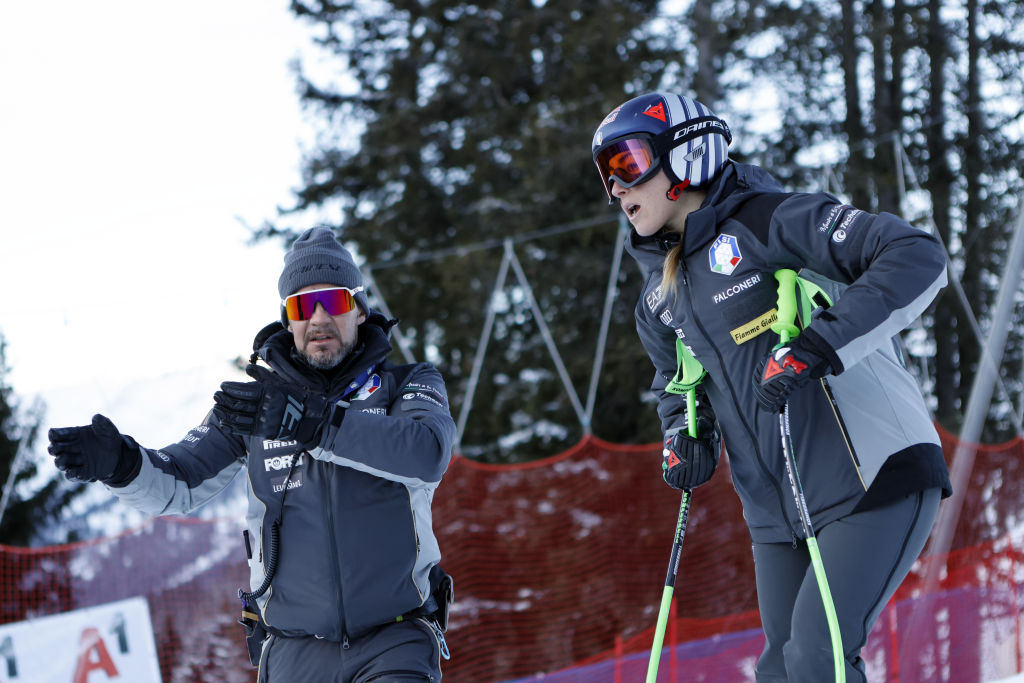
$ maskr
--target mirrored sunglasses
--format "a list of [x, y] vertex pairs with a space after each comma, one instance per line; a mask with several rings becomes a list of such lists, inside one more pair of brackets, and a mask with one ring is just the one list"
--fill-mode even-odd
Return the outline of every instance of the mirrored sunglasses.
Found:
[[598, 151], [594, 157], [608, 196], [612, 200], [611, 187], [613, 181], [626, 189], [646, 180], [658, 170], [657, 157], [649, 140], [645, 138], [634, 137], [612, 141]]
[[326, 288], [297, 293], [286, 298], [283, 303], [284, 308], [288, 321], [302, 321], [309, 320], [314, 314], [317, 303], [321, 304], [328, 315], [335, 316], [350, 312], [356, 307], [355, 294], [364, 290], [361, 286], [354, 289], [339, 287]]

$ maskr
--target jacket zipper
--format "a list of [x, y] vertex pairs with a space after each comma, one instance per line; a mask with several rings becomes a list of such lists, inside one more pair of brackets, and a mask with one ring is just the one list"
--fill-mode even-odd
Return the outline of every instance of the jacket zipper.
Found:
[[819, 381], [825, 393], [831, 407], [838, 426], [847, 448], [850, 457], [861, 484], [866, 492], [867, 486], [863, 478], [860, 461], [855, 452], [849, 432], [839, 411], [838, 406], [833, 393], [826, 379], [822, 377]]
[[[325, 471], [323, 481], [323, 490], [324, 494], [321, 498], [324, 502], [325, 516], [327, 520], [327, 532], [331, 553], [330, 563], [336, 589], [338, 608], [338, 616], [343, 643], [343, 649], [347, 650], [350, 646], [348, 635], [346, 631], [347, 626], [344, 614], [344, 602], [340, 568], [338, 559], [339, 555], [339, 550], [336, 536], [330, 531], [335, 528], [333, 518], [333, 506], [330, 497], [329, 473]], [[328, 395], [324, 397], [329, 401], [339, 401], [343, 400], [356, 391], [376, 367], [376, 363], [368, 365], [364, 372], [365, 376], [359, 375], [342, 393], [337, 399], [331, 399]], [[309, 455], [308, 468], [313, 466], [314, 458]]]
[[[348, 650], [350, 645], [344, 613], [344, 602], [337, 537], [332, 531], [335, 527], [333, 516], [333, 506], [330, 494], [330, 468], [325, 468], [323, 480], [323, 488], [324, 494], [320, 499], [324, 501], [325, 515], [327, 520], [326, 531], [329, 540], [330, 554], [330, 562], [336, 590], [338, 609], [338, 617], [342, 638], [343, 649]], [[343, 400], [353, 393], [366, 379], [376, 367], [376, 362], [369, 365], [365, 371], [365, 377], [360, 375], [346, 388], [342, 392], [338, 398], [331, 398], [329, 390], [324, 396], [331, 404]], [[310, 455], [309, 460], [309, 467], [313, 466], [314, 459]]]
[[[782, 516], [795, 542], [800, 538], [787, 512], [784, 493], [779, 482], [767, 467], [763, 459], [757, 438], [741, 411], [737, 412], [743, 424], [754, 447], [759, 467], [766, 478], [771, 481], [775, 490]], [[686, 290], [690, 308], [690, 313], [695, 325], [700, 331], [704, 339], [709, 341], [709, 345], [715, 353], [721, 367], [725, 368], [725, 361], [715, 344], [710, 343], [710, 336], [694, 313], [696, 308], [692, 292], [688, 286], [688, 282], [686, 262], [685, 257], [679, 261], [683, 286]], [[723, 378], [733, 399], [734, 403], [738, 406], [737, 394], [730, 380], [723, 374]]]
[[[344, 616], [344, 607], [340, 573], [338, 562], [338, 550], [336, 536], [330, 531], [334, 528], [333, 513], [333, 507], [330, 500], [330, 492], [326, 476], [323, 482], [324, 495], [320, 498], [324, 501], [325, 513], [327, 521], [326, 530], [331, 551], [331, 568], [333, 573], [338, 605], [338, 616], [344, 643], [347, 647], [348, 641]], [[312, 467], [314, 458], [310, 457], [308, 466]]]

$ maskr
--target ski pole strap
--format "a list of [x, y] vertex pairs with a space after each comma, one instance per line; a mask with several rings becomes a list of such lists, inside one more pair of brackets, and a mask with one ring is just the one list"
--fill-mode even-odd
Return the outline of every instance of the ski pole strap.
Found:
[[668, 383], [665, 388], [666, 392], [674, 394], [687, 394], [687, 404], [688, 432], [691, 437], [697, 438], [696, 421], [696, 387], [703, 379], [707, 373], [703, 366], [693, 355], [680, 338], [676, 338], [677, 370], [675, 376]]
[[693, 389], [701, 382], [706, 374], [706, 371], [702, 365], [692, 354], [681, 339], [676, 338], [677, 370], [675, 376], [670, 380], [665, 388], [666, 392], [674, 394], [684, 394]]

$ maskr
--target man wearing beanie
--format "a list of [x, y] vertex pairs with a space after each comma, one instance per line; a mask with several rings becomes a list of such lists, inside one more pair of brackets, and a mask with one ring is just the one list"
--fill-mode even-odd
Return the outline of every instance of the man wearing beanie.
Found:
[[369, 307], [359, 268], [328, 227], [305, 230], [286, 255], [278, 285], [281, 298], [280, 318], [257, 334], [247, 372], [253, 382], [223, 382], [206, 419], [177, 443], [158, 450], [144, 448], [99, 414], [90, 425], [51, 429], [49, 451], [69, 480], [102, 482], [124, 502], [148, 514], [186, 514], [214, 497], [241, 471], [248, 479], [247, 547], [251, 547], [249, 591], [239, 590], [250, 657], [262, 683], [301, 681], [440, 681], [440, 659], [449, 657], [444, 637], [452, 580], [439, 568], [440, 551], [432, 529], [431, 499], [450, 460], [456, 429], [450, 414], [444, 382], [436, 369], [427, 363], [397, 365], [387, 360], [393, 323]]

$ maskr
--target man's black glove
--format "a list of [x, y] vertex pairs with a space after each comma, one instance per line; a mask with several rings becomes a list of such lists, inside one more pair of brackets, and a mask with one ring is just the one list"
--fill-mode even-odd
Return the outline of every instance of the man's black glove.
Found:
[[249, 364], [245, 372], [257, 381], [249, 382], [224, 382], [214, 396], [215, 404], [213, 411], [227, 429], [242, 436], [257, 436], [279, 440], [295, 440], [309, 449], [318, 444], [324, 422], [330, 413], [331, 406], [326, 399], [280, 379], [270, 370], [254, 364]]
[[831, 367], [827, 359], [812, 349], [804, 342], [802, 337], [798, 337], [787, 345], [774, 349], [770, 355], [762, 360], [753, 376], [753, 389], [759, 404], [766, 410], [776, 413], [781, 411], [792, 392], [814, 380], [823, 377], [831, 371]]
[[92, 419], [91, 425], [49, 429], [48, 434], [49, 444], [48, 451], [54, 458], [55, 465], [68, 479], [84, 482], [100, 481], [112, 486], [121, 487], [127, 484], [136, 476], [141, 465], [141, 453], [137, 444], [129, 437], [124, 437], [107, 417], [97, 413]]
[[697, 438], [690, 437], [684, 430], [666, 437], [663, 452], [663, 480], [675, 489], [692, 489], [708, 481], [716, 470], [720, 451], [720, 437], [714, 426], [714, 422], [701, 414], [697, 419]]

